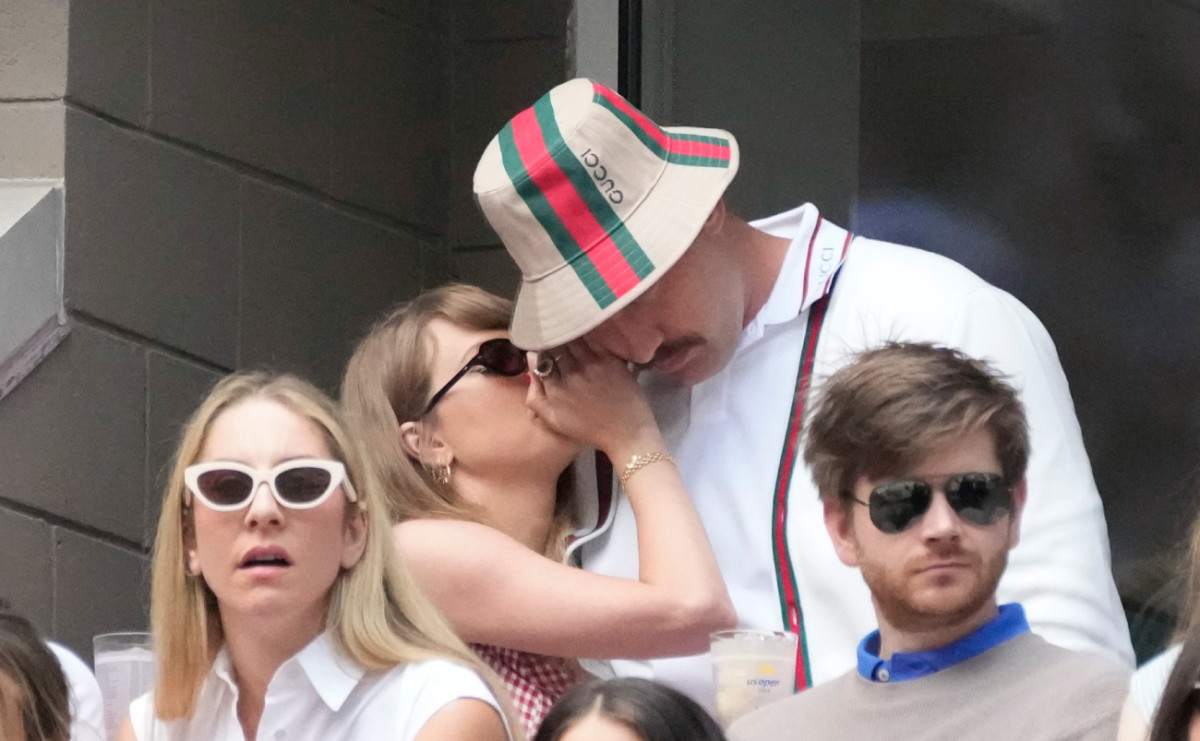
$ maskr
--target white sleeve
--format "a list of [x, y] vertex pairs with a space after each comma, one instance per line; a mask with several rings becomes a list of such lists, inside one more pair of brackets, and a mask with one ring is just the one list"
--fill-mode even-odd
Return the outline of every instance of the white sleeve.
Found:
[[466, 666], [446, 660], [432, 660], [408, 665], [403, 670], [404, 674], [396, 706], [398, 710], [398, 730], [403, 741], [411, 741], [435, 713], [450, 703], [460, 699], [475, 699], [486, 703], [494, 708], [502, 719], [509, 739], [514, 738], [506, 716], [492, 692], [479, 675]]
[[63, 671], [70, 693], [71, 730], [70, 741], [104, 741], [105, 736], [102, 699], [98, 682], [86, 664], [70, 650], [49, 640], [46, 645], [53, 651]]
[[1125, 617], [1112, 576], [1106, 522], [1066, 380], [1052, 341], [1042, 324], [1024, 305], [1006, 293], [987, 285], [969, 293], [963, 305], [955, 308], [957, 336], [945, 339], [973, 357], [988, 360], [1019, 389], [1031, 431], [1031, 458], [1027, 473], [1028, 499], [1021, 524], [1019, 545], [1012, 552], [997, 595], [1002, 602], [1019, 602], [1024, 606], [1033, 630], [1055, 644], [1072, 649], [1102, 652], [1132, 667], [1134, 658]]
[[1165, 688], [1182, 648], [1182, 644], [1175, 644], [1148, 661], [1134, 672], [1130, 685], [1130, 697], [1144, 724], [1148, 729], [1152, 724]]

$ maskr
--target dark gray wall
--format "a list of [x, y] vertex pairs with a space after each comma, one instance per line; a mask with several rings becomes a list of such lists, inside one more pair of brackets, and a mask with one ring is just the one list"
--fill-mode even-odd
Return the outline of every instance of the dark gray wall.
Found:
[[[163, 477], [181, 425], [210, 385], [231, 368], [264, 367], [297, 372], [335, 393], [342, 365], [369, 321], [391, 305], [454, 276], [511, 292], [515, 274], [504, 270], [470, 200], [470, 172], [489, 137], [515, 112], [564, 77], [565, 4], [530, 0], [498, 4], [463, 0], [278, 0], [178, 3], [161, 0], [70, 0], [48, 3], [20, 0], [14, 8], [31, 28], [48, 16], [70, 24], [58, 56], [42, 54], [37, 44], [16, 57], [49, 105], [65, 106], [65, 131], [42, 174], [65, 176], [65, 294], [74, 331], [0, 406], [0, 592], [47, 631], [89, 658], [93, 633], [145, 627], [148, 558]], [[22, 87], [0, 83], [0, 116], [20, 113], [25, 132], [35, 130]], [[0, 157], [0, 178], [27, 174], [13, 171]]]
[[735, 134], [740, 146], [741, 162], [738, 176], [726, 195], [733, 209], [748, 218], [770, 215], [812, 200], [827, 217], [846, 223], [858, 189], [860, 12], [858, 0], [814, 1], [764, 0], [750, 4], [717, 1], [645, 0], [644, 106], [661, 124], [723, 128]]

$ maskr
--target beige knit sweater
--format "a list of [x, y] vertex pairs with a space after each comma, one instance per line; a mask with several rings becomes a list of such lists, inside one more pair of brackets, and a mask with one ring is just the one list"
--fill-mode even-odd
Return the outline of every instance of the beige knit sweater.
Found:
[[1103, 657], [1061, 649], [1028, 632], [973, 658], [923, 678], [891, 683], [872, 682], [853, 670], [829, 682], [755, 712], [735, 722], [728, 732], [730, 741], [831, 741], [881, 739], [919, 740], [1114, 741], [1121, 707], [1127, 694], [1129, 671]]

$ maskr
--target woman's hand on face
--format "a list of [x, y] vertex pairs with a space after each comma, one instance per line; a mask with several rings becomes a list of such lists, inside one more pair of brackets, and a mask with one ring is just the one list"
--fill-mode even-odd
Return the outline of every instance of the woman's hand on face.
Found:
[[539, 359], [545, 369], [547, 358], [554, 360], [548, 375], [533, 373], [526, 403], [547, 426], [558, 433], [603, 451], [612, 456], [627, 446], [639, 451], [646, 445], [660, 445], [660, 433], [649, 406], [627, 363], [614, 355], [598, 354], [580, 340], [542, 353], [531, 361], [536, 369]]

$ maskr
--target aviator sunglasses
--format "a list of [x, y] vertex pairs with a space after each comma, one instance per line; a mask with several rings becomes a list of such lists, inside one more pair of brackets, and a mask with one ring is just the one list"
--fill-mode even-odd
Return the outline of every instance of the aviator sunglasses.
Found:
[[527, 364], [525, 351], [517, 347], [508, 338], [496, 338], [481, 343], [477, 353], [445, 384], [435, 393], [423, 411], [422, 416], [428, 413], [455, 384], [466, 374], [474, 368], [479, 367], [488, 372], [510, 377], [516, 376], [527, 371]]
[[[1001, 475], [990, 473], [962, 473], [946, 477], [942, 489], [950, 506], [961, 519], [977, 525], [991, 525], [1010, 513], [1013, 507], [1012, 489]], [[928, 482], [913, 478], [904, 478], [886, 482], [874, 488], [866, 502], [856, 498], [852, 501], [868, 507], [870, 519], [881, 532], [892, 534], [902, 532], [910, 527], [930, 509], [935, 487]]]
[[292, 459], [266, 471], [233, 462], [214, 462], [194, 464], [184, 469], [184, 478], [187, 489], [210, 509], [217, 511], [234, 511], [247, 507], [261, 483], [266, 482], [274, 498], [281, 506], [297, 510], [314, 508], [323, 503], [338, 486], [344, 483], [344, 492], [349, 502], [357, 502], [357, 496], [346, 476], [345, 467], [341, 462], [321, 459]]

